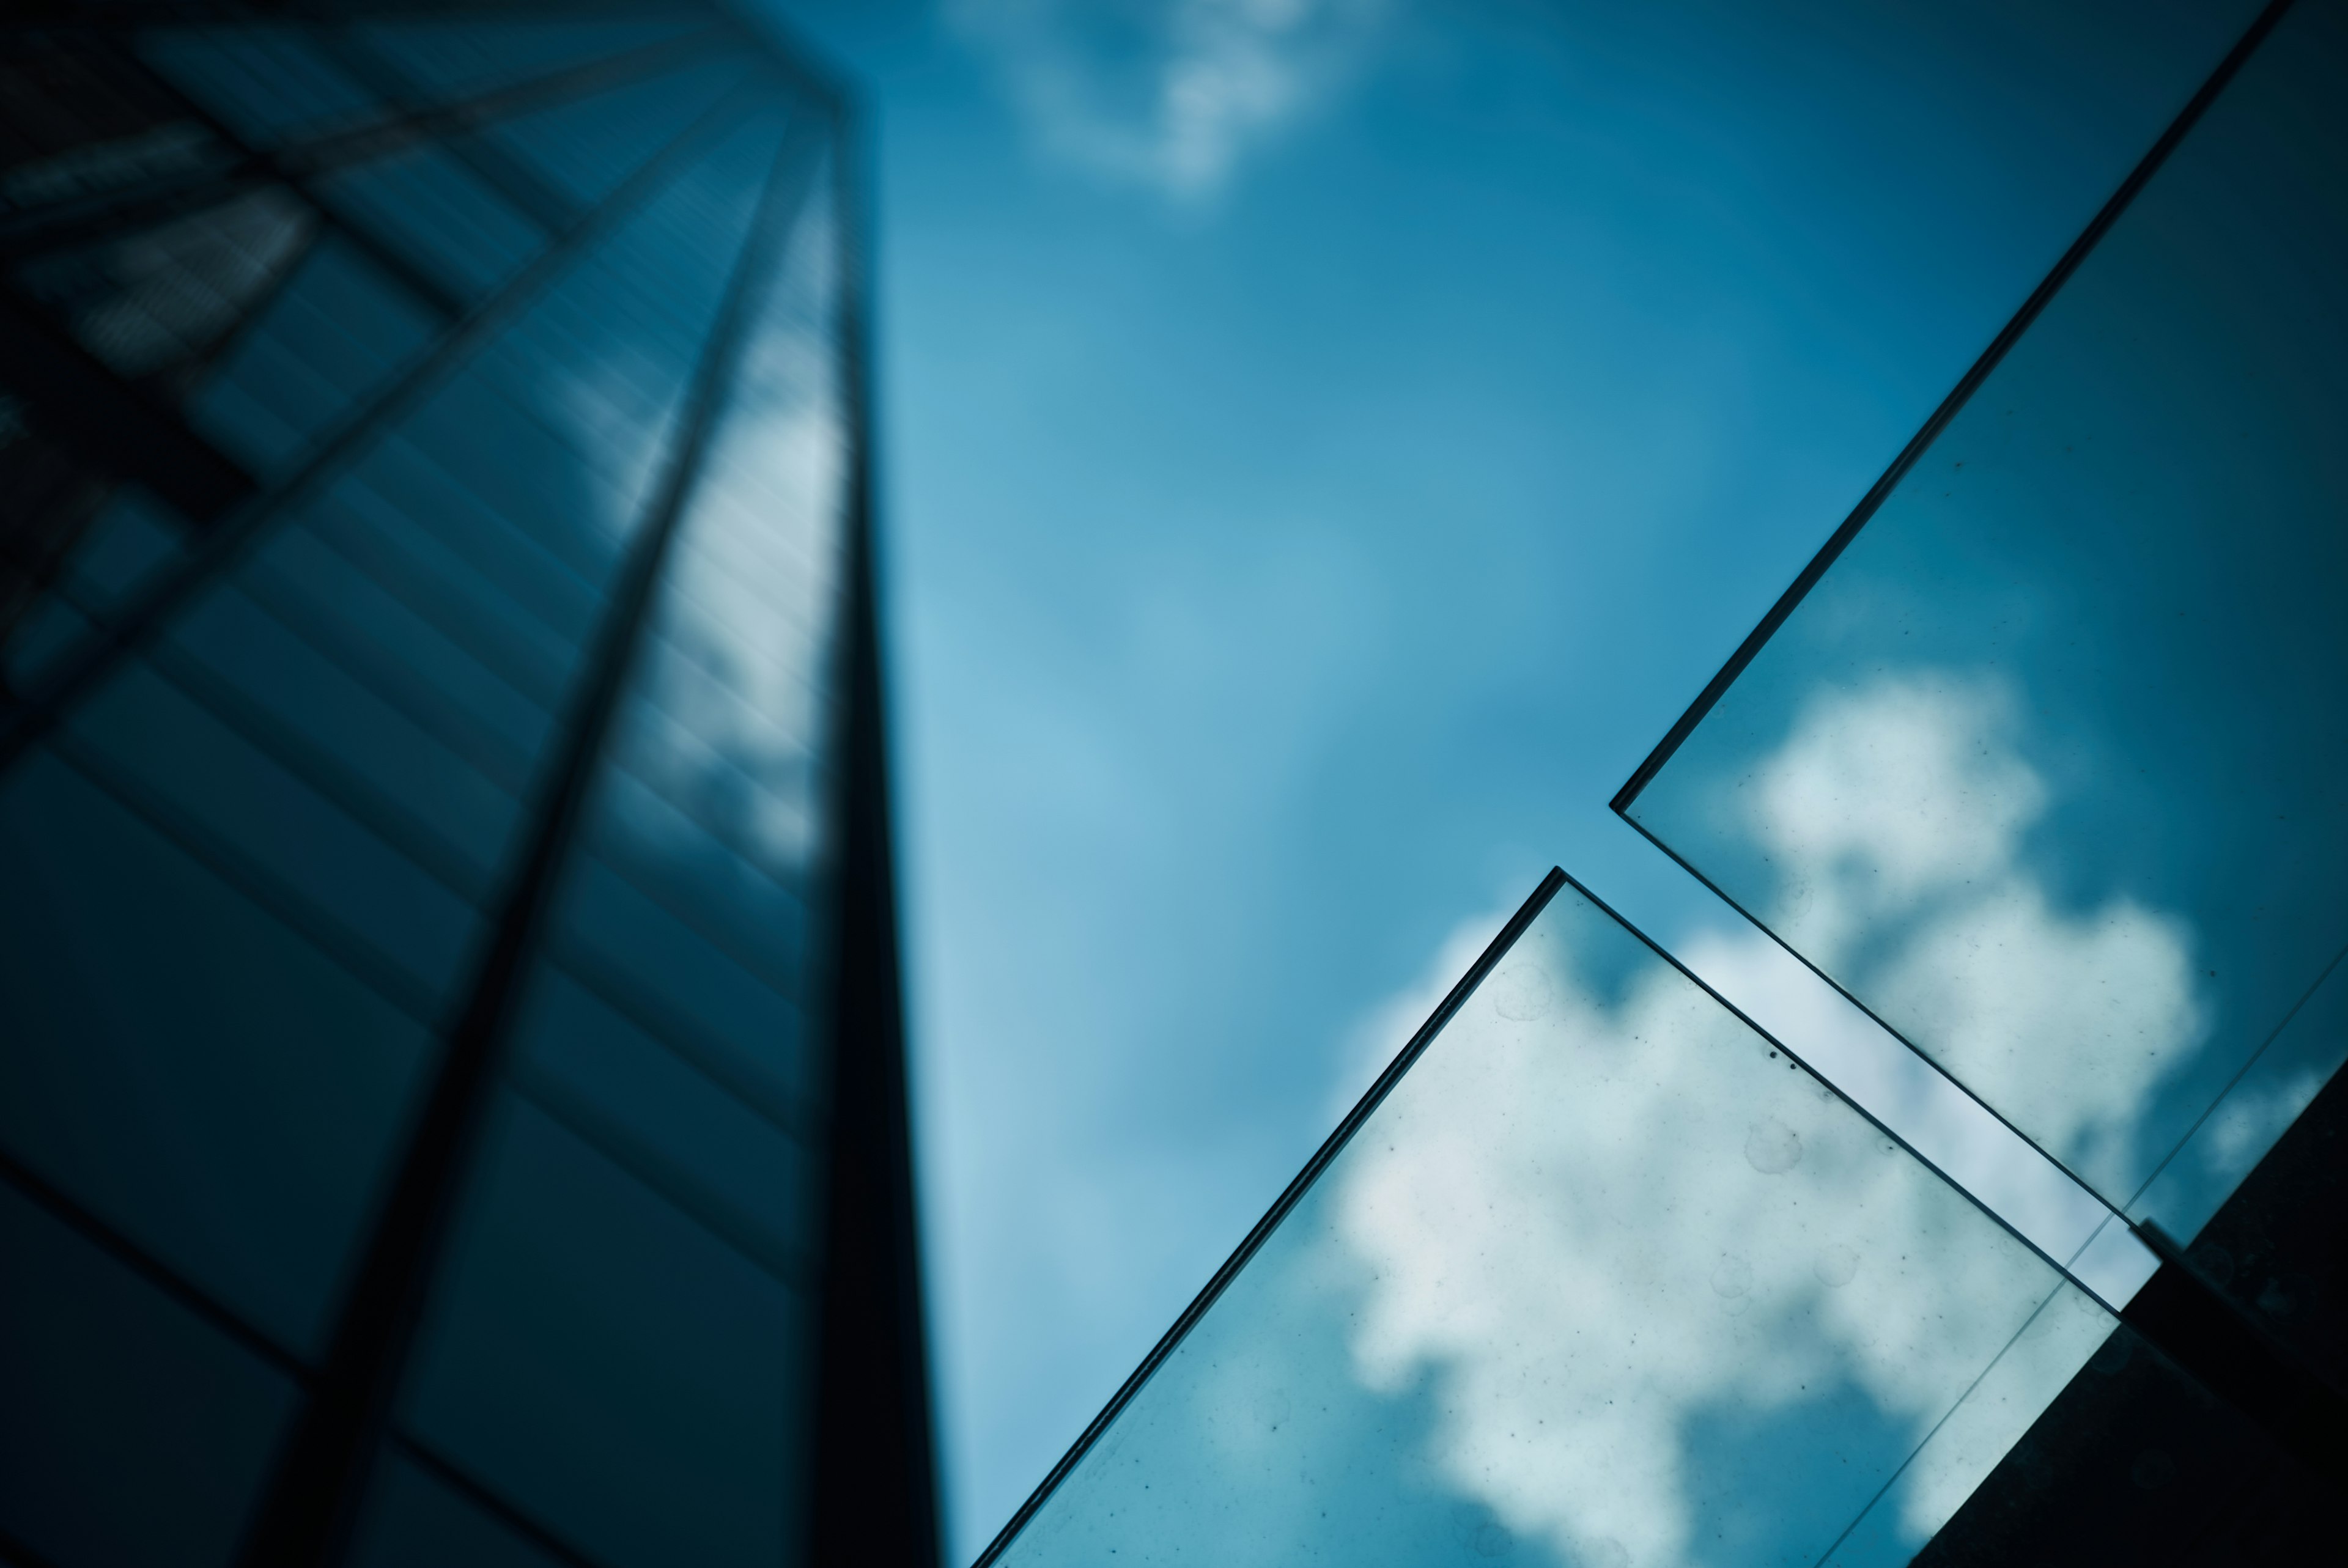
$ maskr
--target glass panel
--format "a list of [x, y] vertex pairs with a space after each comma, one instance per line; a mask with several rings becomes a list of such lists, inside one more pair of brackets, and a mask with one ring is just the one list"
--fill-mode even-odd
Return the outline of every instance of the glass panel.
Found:
[[108, 777], [131, 785], [142, 801], [193, 824], [329, 921], [357, 936], [412, 981], [431, 1008], [445, 1000], [470, 956], [482, 923], [473, 906], [236, 733], [141, 661], [131, 663], [67, 720], [68, 734], [104, 762]]
[[[2334, 5], [2294, 7], [2116, 225], [1633, 804], [1628, 814], [2113, 1204], [2141, 1214], [2144, 1187], [2348, 941], [2348, 465], [2338, 435], [2348, 408], [2348, 15]], [[2237, 1176], [2279, 1129], [2271, 1125], [2223, 1163]], [[2207, 1215], [2223, 1183], [2186, 1198], [2179, 1223]]]
[[619, 86], [612, 90], [500, 123], [484, 135], [523, 156], [573, 198], [588, 203], [609, 192], [747, 73], [747, 61], [738, 56], [703, 61], [676, 72]]
[[788, 1278], [809, 1277], [818, 1171], [810, 1150], [768, 1113], [755, 1110], [561, 971], [543, 968], [520, 1033], [519, 1076], [524, 1091], [750, 1255]]
[[511, 792], [527, 790], [552, 729], [551, 714], [504, 682], [338, 553], [324, 547], [305, 530], [293, 528], [273, 537], [235, 580], [236, 584]]
[[458, 1491], [401, 1453], [394, 1452], [380, 1461], [352, 1560], [355, 1568], [552, 1568], [565, 1560], [547, 1553]]
[[0, 1292], [0, 1538], [18, 1542], [57, 1568], [197, 1568], [231, 1562], [243, 1522], [296, 1398], [288, 1380], [7, 1186], [0, 1183], [0, 1254], [8, 1286]]
[[0, 793], [0, 1141], [26, 1163], [296, 1353], [314, 1348], [347, 1255], [431, 1049], [424, 1030], [62, 764], [38, 752], [16, 764]]
[[187, 524], [175, 512], [136, 486], [120, 488], [97, 517], [67, 567], [67, 588], [83, 609], [112, 617], [129, 598], [154, 581], [160, 571], [183, 559]]
[[469, 17], [458, 24], [402, 19], [359, 25], [355, 35], [417, 83], [445, 97], [466, 94], [546, 75], [561, 68], [664, 40], [705, 24], [699, 17], [635, 17], [530, 21]]
[[808, 914], [802, 893], [743, 858], [701, 824], [627, 773], [610, 770], [599, 780], [584, 826], [583, 842], [626, 877], [788, 996], [803, 994]]
[[767, 1565], [785, 1559], [798, 1530], [794, 1479], [805, 1470], [810, 1313], [801, 1296], [676, 1212], [533, 1106], [507, 1103], [422, 1342], [406, 1419], [412, 1431], [554, 1532], [613, 1568], [664, 1568], [677, 1563]]
[[[579, 641], [565, 638], [524, 611], [468, 561], [386, 503], [363, 473], [311, 510], [304, 521], [310, 531], [514, 687], [551, 712], [560, 703], [580, 651]], [[513, 530], [474, 504], [447, 523], [499, 529], [510, 538]], [[575, 590], [576, 581], [541, 560], [541, 582], [558, 579]]]
[[[2113, 1329], [2081, 1371], [1914, 1562], [1914, 1568], [1997, 1568], [2014, 1563], [2280, 1563], [2315, 1561], [2338, 1537], [2337, 1493], [2306, 1477], [2240, 1411], [2212, 1396], [2125, 1324]], [[1844, 1563], [1852, 1549], [1871, 1546], [1869, 1517], [1834, 1561]]]
[[421, 147], [343, 171], [318, 188], [332, 208], [354, 216], [410, 254], [464, 296], [485, 296], [543, 248], [544, 233], [445, 150]]
[[696, 1050], [737, 1065], [789, 1106], [805, 1106], [811, 1089], [804, 1005], [775, 989], [592, 855], [577, 855], [566, 870], [556, 919], [555, 949], [567, 961], [584, 968], [644, 1015], [661, 1020], [662, 1034], [686, 1038]]
[[329, 240], [315, 246], [269, 306], [240, 336], [188, 405], [191, 423], [238, 457], [271, 476], [287, 473], [315, 442], [431, 342], [438, 328], [435, 318], [348, 246]]
[[[1001, 1555], [1003, 1563], [1424, 1562], [1496, 1557], [1562, 1564], [1812, 1564], [1875, 1508], [1888, 1550], [1846, 1560], [1901, 1564], [2093, 1351], [2112, 1320], [2066, 1289], [2051, 1266], [1594, 904], [1569, 887], [1549, 903]], [[1962, 1428], [1976, 1440], [1931, 1442]]]
[[191, 662], [240, 706], [257, 709], [340, 765], [334, 785], [345, 796], [358, 796], [374, 816], [396, 816], [406, 832], [454, 850], [469, 873], [468, 895], [484, 899], [491, 875], [501, 870], [520, 813], [518, 803], [439, 741], [335, 664], [244, 594], [224, 587], [210, 595], [175, 625], [167, 643], [176, 673]]
[[149, 32], [138, 41], [140, 56], [163, 77], [242, 137], [265, 143], [280, 140], [294, 131], [371, 117], [379, 108], [374, 96], [335, 67], [291, 28], [241, 27], [202, 30], [174, 28]]

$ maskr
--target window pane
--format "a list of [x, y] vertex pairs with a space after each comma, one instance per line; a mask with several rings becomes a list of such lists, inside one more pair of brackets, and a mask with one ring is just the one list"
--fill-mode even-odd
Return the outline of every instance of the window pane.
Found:
[[462, 297], [482, 297], [509, 278], [543, 247], [544, 234], [448, 152], [429, 148], [417, 148], [337, 173], [320, 187], [326, 202], [410, 253]]
[[563, 1560], [547, 1553], [480, 1505], [396, 1450], [381, 1460], [352, 1560], [355, 1568], [553, 1568]]
[[295, 1399], [290, 1381], [7, 1186], [0, 1183], [0, 1254], [8, 1285], [0, 1293], [0, 1530], [59, 1568], [196, 1568], [227, 1563]]
[[[1903, 1563], [2109, 1332], [2110, 1318], [2075, 1295], [2043, 1315], [2063, 1286], [2053, 1267], [1605, 913], [1569, 888], [1555, 897], [1009, 1547], [1007, 1564], [1256, 1561], [1420, 1563], [1509, 1553], [1570, 1563], [1815, 1563], [1872, 1504], [1888, 1511], [1886, 1565]], [[1970, 1428], [1989, 1440], [1931, 1448], [1932, 1433]]]
[[0, 1136], [17, 1157], [298, 1354], [312, 1350], [431, 1049], [423, 1029], [58, 761], [38, 753], [17, 764], [0, 794]]
[[[2145, 1185], [2348, 942], [2348, 292], [2347, 18], [2337, 6], [2295, 6], [1900, 485], [1630, 807], [1631, 815], [2108, 1200], [2188, 1237], [2225, 1187], [2178, 1193], [2182, 1208], [2146, 1207]], [[2235, 1152], [2234, 1176], [2253, 1163], [2279, 1123]]]
[[358, 37], [417, 82], [442, 96], [465, 94], [530, 78], [675, 36], [698, 25], [698, 18], [638, 17], [536, 21], [470, 16], [457, 24], [403, 19], [359, 25], [354, 30]]
[[813, 1204], [818, 1193], [816, 1163], [806, 1144], [778, 1125], [761, 1096], [741, 1099], [558, 968], [542, 969], [520, 1034], [518, 1075], [525, 1091], [736, 1245], [788, 1278], [805, 1277], [811, 1269]]
[[552, 942], [564, 961], [584, 968], [648, 1017], [661, 1020], [663, 1033], [682, 1036], [765, 1084], [787, 1105], [805, 1105], [810, 1090], [804, 1002], [786, 997], [592, 855], [582, 854], [566, 869]]
[[447, 995], [470, 955], [481, 921], [472, 906], [144, 663], [129, 665], [67, 722], [77, 745], [102, 758], [108, 773], [171, 815], [190, 821], [323, 917], [361, 938], [437, 1003]]
[[797, 1294], [660, 1200], [534, 1107], [508, 1103], [431, 1316], [406, 1416], [413, 1431], [556, 1533], [613, 1568], [662, 1568], [678, 1563], [769, 1567], [794, 1543], [809, 1391], [808, 1305]]

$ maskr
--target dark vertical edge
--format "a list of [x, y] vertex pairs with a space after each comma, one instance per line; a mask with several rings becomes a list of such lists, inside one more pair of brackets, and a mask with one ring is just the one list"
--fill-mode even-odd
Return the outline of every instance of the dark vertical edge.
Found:
[[896, 905], [878, 577], [870, 317], [870, 208], [857, 120], [843, 101], [836, 124], [834, 170], [839, 262], [838, 345], [849, 442], [840, 660], [842, 684], [835, 780], [838, 846], [832, 880], [833, 969], [828, 1018], [831, 1059], [809, 1524], [810, 1563], [937, 1568], [942, 1553]]
[[569, 853], [667, 554], [737, 362], [742, 328], [771, 278], [784, 232], [800, 208], [809, 138], [797, 128], [784, 135], [700, 358], [681, 430], [585, 660], [562, 733], [561, 749], [534, 813], [529, 838], [478, 961], [400, 1169], [350, 1286], [327, 1353], [239, 1556], [242, 1568], [328, 1568], [345, 1557], [469, 1170], [483, 1140], [497, 1071], [522, 1003], [531, 963], [542, 943]]
[[2004, 327], [1783, 594], [1612, 799], [1610, 808], [1622, 815], [1850, 543], [2106, 235], [2290, 8], [2293, 0], [2271, 0]]

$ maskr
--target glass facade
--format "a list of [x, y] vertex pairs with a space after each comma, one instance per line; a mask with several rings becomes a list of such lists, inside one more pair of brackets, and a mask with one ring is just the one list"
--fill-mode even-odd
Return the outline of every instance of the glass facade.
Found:
[[0, 1559], [33, 1563], [768, 1563], [813, 1560], [852, 1530], [870, 1561], [935, 1560], [871, 617], [852, 126], [841, 94], [777, 38], [716, 7], [93, 6], [12, 30], [0, 85]]
[[2338, 969], [2348, 918], [2348, 621], [2337, 610], [2348, 568], [2348, 471], [2334, 433], [2348, 412], [2348, 315], [2337, 281], [2348, 265], [2348, 109], [2334, 87], [2348, 60], [2348, 13], [2317, 0], [2290, 7], [2002, 355], [1919, 447], [1831, 558], [1622, 801], [1626, 815], [2118, 1209], [2189, 1238], [2348, 1055]]

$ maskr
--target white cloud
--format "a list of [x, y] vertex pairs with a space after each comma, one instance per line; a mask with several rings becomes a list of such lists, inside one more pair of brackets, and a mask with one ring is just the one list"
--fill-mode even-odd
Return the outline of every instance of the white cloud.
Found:
[[1385, 5], [1385, 0], [950, 0], [947, 15], [956, 30], [994, 60], [1028, 126], [1047, 152], [1109, 178], [1150, 187], [1176, 199], [1196, 200], [1221, 190], [1241, 158], [1347, 79]]
[[[1688, 1430], [1709, 1414], [1759, 1418], [1856, 1388], [1920, 1439], [2014, 1334], [2052, 1285], [2044, 1266], [1703, 994], [1660, 961], [1644, 964], [1617, 1000], [1599, 996], [1580, 975], [1570, 922], [1545, 916], [1384, 1105], [1335, 1174], [1337, 1237], [1372, 1278], [1350, 1342], [1357, 1376], [1373, 1390], [1398, 1394], [1432, 1369], [1438, 1415], [1427, 1454], [1446, 1481], [1515, 1536], [1544, 1540], [1564, 1562], [1660, 1565], [1706, 1561], [1711, 1524], [1764, 1502], [1690, 1461]], [[1864, 1462], [1841, 1472], [1856, 1515], [1873, 1490]], [[1787, 1471], [1787, 1489], [1834, 1484], [1835, 1477]], [[1814, 1418], [1828, 1429], [1853, 1417], [1829, 1411]]]
[[[1517, 1536], [1544, 1539], [1564, 1561], [1659, 1565], [1707, 1561], [1712, 1523], [1742, 1504], [1688, 1454], [1691, 1423], [1725, 1409], [1756, 1419], [1854, 1385], [1885, 1419], [1921, 1440], [1993, 1361], [2052, 1283], [2044, 1265], [1802, 1074], [1787, 1071], [1727, 1012], [1658, 961], [1601, 994], [1545, 916], [1389, 1099], [1336, 1173], [1338, 1239], [1371, 1279], [1349, 1345], [1365, 1386], [1395, 1393], [1432, 1374], [1439, 1413], [1426, 1455], [1448, 1482]], [[2203, 1029], [2186, 924], [2120, 896], [2081, 912], [2060, 907], [2028, 862], [2024, 842], [2051, 793], [2019, 751], [2014, 705], [1993, 682], [1930, 672], [1818, 692], [1732, 806], [1785, 877], [1779, 927], [1904, 1016], [1932, 1020], [1929, 1037], [1949, 1066], [2092, 1173], [2119, 1162], [2147, 1097]], [[2048, 1243], [2083, 1241], [2099, 1211], [1885, 1039], [1775, 975], [1757, 936], [1707, 943], [1695, 966], [1725, 986], [1766, 991], [1760, 1012], [1894, 1123], [1910, 1116], [1934, 1152]], [[2000, 1368], [1996, 1396], [1970, 1403], [1892, 1494], [1910, 1539], [1936, 1529], [2098, 1342], [2105, 1320], [2075, 1302], [2041, 1321]], [[1402, 993], [1364, 1025], [1390, 1051], [1441, 994], [1432, 979]], [[1454, 935], [1443, 973], [1457, 974], [1496, 923], [1482, 917]], [[1831, 1482], [1788, 1472], [1788, 1488]]]
[[1779, 872], [1781, 895], [1765, 917], [1795, 948], [1845, 980], [1961, 1081], [2107, 1195], [2126, 1196], [2142, 1176], [2131, 1145], [2137, 1121], [2161, 1079], [2202, 1041], [2207, 1020], [2192, 983], [2191, 931], [2184, 921], [2118, 896], [2080, 914], [2059, 909], [2029, 863], [2024, 836], [2048, 806], [2049, 790], [2018, 753], [2014, 702], [1995, 682], [1925, 670], [1812, 693], [1786, 743], [1756, 771], [1746, 805], [1748, 830]]

